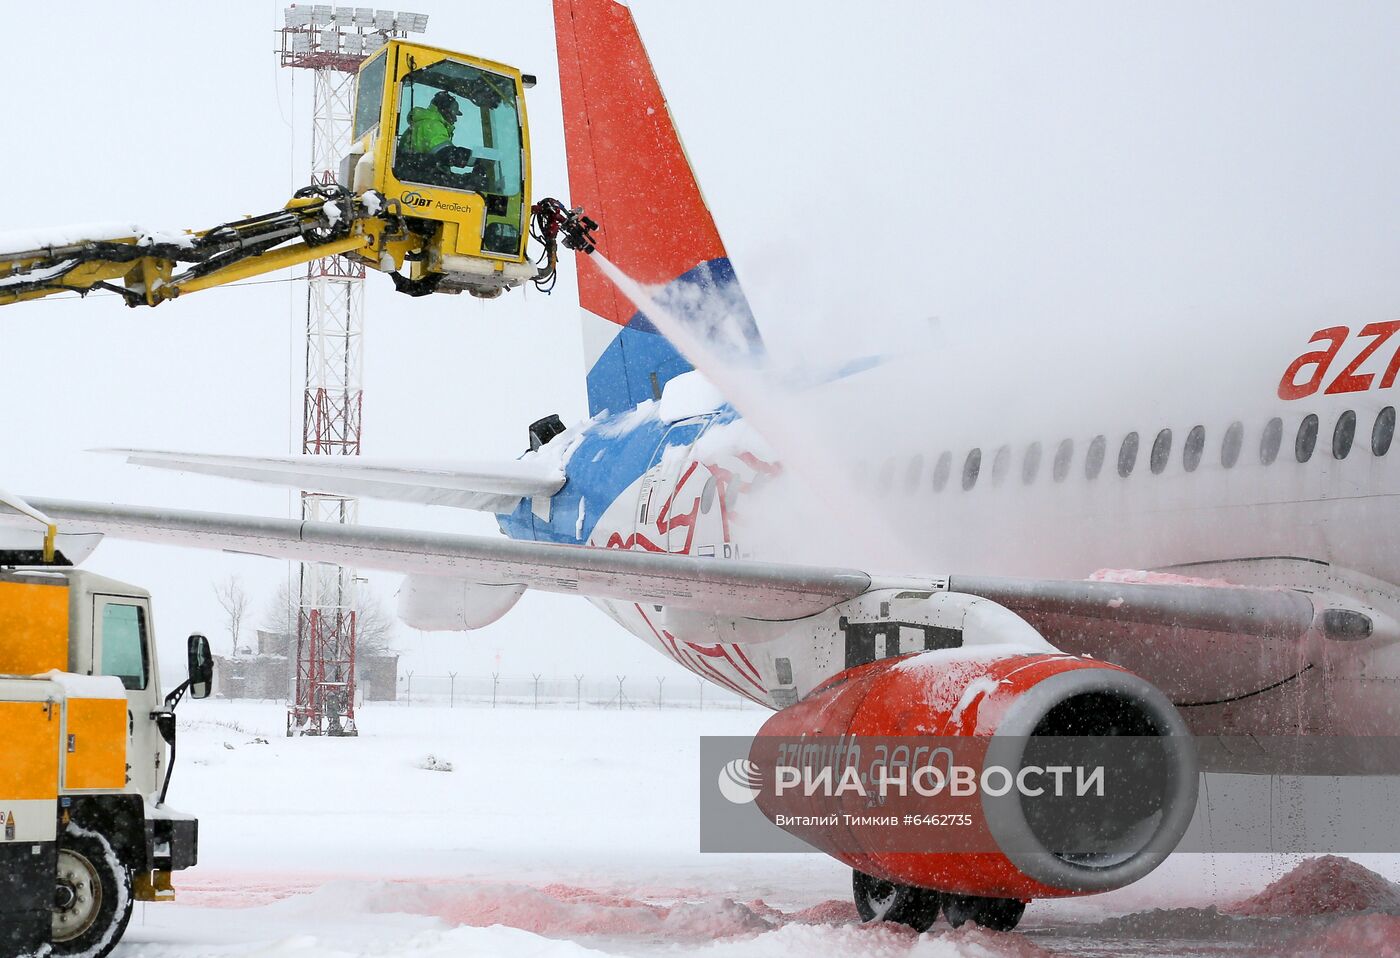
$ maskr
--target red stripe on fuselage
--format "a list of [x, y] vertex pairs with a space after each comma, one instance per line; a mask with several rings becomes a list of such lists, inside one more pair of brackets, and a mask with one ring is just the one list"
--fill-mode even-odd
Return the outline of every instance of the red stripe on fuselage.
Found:
[[639, 604], [634, 603], [634, 607], [645, 623], [656, 637], [663, 650], [680, 665], [703, 679], [710, 679], [715, 681], [734, 692], [759, 704], [766, 704], [711, 667], [701, 659], [691, 659], [682, 652], [675, 637], [665, 630], [658, 631]]

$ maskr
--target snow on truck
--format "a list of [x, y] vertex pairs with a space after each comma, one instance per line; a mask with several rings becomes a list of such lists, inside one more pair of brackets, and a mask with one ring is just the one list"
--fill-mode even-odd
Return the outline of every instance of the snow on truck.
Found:
[[54, 548], [55, 529], [49, 524], [43, 554], [0, 551], [0, 957], [46, 954], [100, 958], [118, 943], [136, 901], [173, 901], [172, 872], [196, 864], [198, 820], [165, 805], [175, 753], [175, 708], [183, 694], [202, 699], [211, 692], [212, 664], [207, 638], [196, 634], [188, 639], [188, 679], [162, 698], [149, 592], [69, 566]]

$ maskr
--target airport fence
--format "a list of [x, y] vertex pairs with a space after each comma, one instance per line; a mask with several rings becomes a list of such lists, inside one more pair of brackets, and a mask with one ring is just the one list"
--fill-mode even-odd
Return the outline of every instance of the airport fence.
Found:
[[465, 673], [423, 674], [407, 671], [398, 675], [397, 704], [411, 708], [414, 704], [456, 707], [615, 709], [755, 709], [760, 707], [745, 698], [701, 680], [675, 676], [504, 674], [473, 674]]

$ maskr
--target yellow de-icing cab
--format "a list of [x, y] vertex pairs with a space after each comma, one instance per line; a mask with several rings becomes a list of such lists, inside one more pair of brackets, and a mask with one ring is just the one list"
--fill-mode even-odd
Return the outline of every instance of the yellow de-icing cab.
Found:
[[[467, 292], [488, 299], [531, 280], [547, 290], [554, 280], [558, 244], [591, 254], [597, 222], [551, 198], [532, 203], [529, 135], [523, 91], [535, 81], [512, 66], [402, 40], [393, 40], [364, 60], [357, 76], [351, 151], [341, 162], [337, 182], [313, 184], [298, 191], [282, 210], [184, 233], [130, 231], [95, 235], [78, 229], [0, 238], [0, 305], [66, 292], [100, 289], [120, 293], [130, 306], [149, 305], [337, 254], [391, 275], [397, 290], [412, 295]], [[531, 235], [542, 244], [537, 265], [526, 250]]]
[[[119, 942], [135, 901], [173, 900], [172, 873], [197, 861], [197, 819], [165, 806], [175, 742], [174, 708], [186, 688], [194, 698], [208, 695], [212, 661], [205, 637], [191, 635], [188, 645], [190, 679], [166, 697], [161, 695], [149, 593], [141, 589], [73, 568], [0, 568], [0, 954], [104, 955]], [[0, 553], [0, 567], [12, 558]]]
[[[378, 190], [413, 224], [412, 235], [428, 240], [414, 251], [412, 238], [388, 246], [397, 269], [403, 269], [405, 255], [421, 254], [410, 266], [409, 282], [433, 285], [434, 290], [508, 288], [535, 277], [536, 269], [526, 255], [531, 192], [529, 138], [524, 92], [535, 81], [512, 66], [396, 39], [366, 59], [358, 74], [350, 154], [343, 160], [340, 179], [356, 194]], [[372, 266], [367, 253], [350, 254]]]

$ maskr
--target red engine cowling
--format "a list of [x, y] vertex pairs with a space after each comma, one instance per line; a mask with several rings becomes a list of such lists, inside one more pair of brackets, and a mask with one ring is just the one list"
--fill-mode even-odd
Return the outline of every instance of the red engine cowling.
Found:
[[[961, 824], [921, 835], [918, 850], [892, 838], [888, 824], [846, 824], [850, 812], [879, 813], [866, 796], [811, 794], [793, 788], [779, 798], [767, 787], [756, 800], [769, 819], [856, 869], [882, 879], [959, 894], [1027, 899], [1087, 894], [1121, 887], [1146, 875], [1170, 853], [1189, 825], [1195, 806], [1198, 775], [1188, 731], [1174, 707], [1155, 687], [1117, 666], [1063, 654], [965, 648], [925, 652], [877, 661], [841, 672], [798, 703], [773, 715], [758, 733], [750, 756], [761, 769], [774, 767], [803, 743], [842, 741], [847, 749], [868, 742], [955, 737], [961, 759], [1018, 770], [1037, 747], [1063, 742], [1074, 736], [1134, 736], [1112, 740], [1122, 754], [1134, 755], [1144, 742], [1153, 745], [1156, 774], [1121, 792], [1125, 808], [1098, 801], [1092, 822], [1066, 821], [1063, 806], [1048, 808], [1014, 789], [1007, 794], [911, 799], [888, 807], [901, 815], [921, 807], [941, 823], [950, 814]], [[1115, 853], [1088, 855], [1055, 850], [1069, 828], [1111, 831]]]

